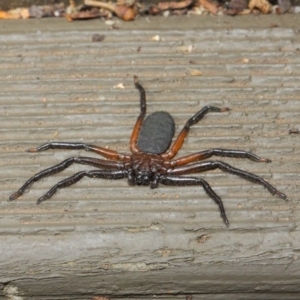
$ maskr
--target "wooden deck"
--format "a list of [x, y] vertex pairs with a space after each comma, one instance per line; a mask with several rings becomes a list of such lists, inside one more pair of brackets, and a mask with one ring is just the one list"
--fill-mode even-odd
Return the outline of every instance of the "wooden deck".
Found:
[[[97, 295], [105, 295], [112, 299], [186, 299], [189, 295], [194, 299], [299, 299], [300, 267], [299, 202], [300, 134], [289, 134], [290, 129], [300, 129], [300, 18], [296, 15], [281, 16], [205, 17], [144, 17], [132, 23], [117, 22], [118, 29], [112, 29], [101, 20], [69, 23], [62, 19], [0, 21], [0, 133], [0, 179], [2, 188], [0, 206], [0, 299], [36, 300], [89, 299]], [[144, 187], [128, 187], [126, 180], [116, 181], [85, 179], [73, 186], [59, 191], [52, 199], [37, 206], [35, 201], [57, 182], [87, 167], [74, 165], [63, 172], [36, 183], [19, 200], [7, 202], [9, 195], [16, 190], [32, 175], [69, 157], [81, 155], [97, 156], [83, 151], [48, 151], [40, 153], [26, 153], [26, 149], [51, 141], [76, 141], [99, 145], [122, 152], [129, 152], [128, 143], [139, 109], [139, 95], [133, 84], [133, 75], [138, 76], [147, 93], [148, 113], [164, 109], [174, 116], [177, 134], [188, 118], [206, 104], [231, 108], [230, 112], [208, 114], [201, 122], [193, 127], [178, 157], [198, 151], [217, 147], [250, 150], [258, 155], [272, 159], [272, 163], [255, 163], [246, 159], [218, 158], [234, 166], [262, 176], [288, 196], [288, 203], [271, 195], [262, 187], [221, 171], [214, 171], [199, 175], [208, 181], [223, 200], [230, 223], [229, 229], [223, 224], [217, 207], [200, 187], [160, 187], [154, 190]], [[105, 39], [100, 43], [92, 42], [93, 33], [105, 34]]]

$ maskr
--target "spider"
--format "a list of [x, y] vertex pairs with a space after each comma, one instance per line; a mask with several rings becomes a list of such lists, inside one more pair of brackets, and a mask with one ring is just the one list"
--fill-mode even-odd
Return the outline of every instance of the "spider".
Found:
[[82, 143], [54, 142], [47, 143], [35, 148], [30, 148], [26, 152], [37, 152], [52, 149], [65, 149], [72, 150], [77, 149], [95, 152], [107, 159], [102, 159], [82, 156], [69, 158], [58, 164], [48, 168], [36, 174], [26, 181], [22, 187], [10, 196], [9, 201], [14, 200], [21, 196], [31, 184], [43, 178], [60, 172], [73, 164], [81, 164], [95, 167], [98, 169], [81, 171], [57, 183], [46, 193], [38, 199], [37, 205], [50, 198], [60, 189], [74, 184], [84, 177], [108, 179], [119, 179], [128, 178], [128, 185], [150, 186], [150, 188], [157, 188], [159, 184], [175, 186], [202, 186], [207, 195], [218, 205], [221, 217], [228, 227], [229, 224], [221, 198], [217, 195], [208, 183], [203, 178], [182, 175], [192, 174], [217, 169], [236, 175], [247, 180], [261, 185], [267, 189], [272, 195], [276, 195], [285, 200], [287, 196], [262, 178], [249, 172], [234, 167], [222, 161], [201, 161], [213, 156], [242, 158], [246, 158], [256, 162], [272, 162], [268, 159], [260, 157], [250, 152], [241, 150], [215, 148], [194, 153], [177, 159], [173, 159], [182, 146], [191, 126], [197, 123], [209, 112], [227, 112], [229, 108], [220, 108], [212, 106], [205, 106], [189, 119], [171, 146], [175, 130], [175, 122], [169, 113], [161, 111], [153, 113], [144, 120], [146, 113], [146, 97], [145, 90], [138, 81], [138, 77], [134, 75], [134, 84], [140, 94], [140, 112], [132, 132], [130, 143], [131, 154], [123, 154], [116, 151], [93, 145]]

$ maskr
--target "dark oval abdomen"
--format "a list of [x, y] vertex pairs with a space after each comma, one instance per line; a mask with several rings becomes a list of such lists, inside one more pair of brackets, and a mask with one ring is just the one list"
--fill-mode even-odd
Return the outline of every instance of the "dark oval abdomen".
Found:
[[155, 154], [160, 154], [166, 151], [169, 147], [175, 132], [175, 124], [173, 119], [170, 114], [166, 112], [160, 111], [161, 112], [156, 112], [148, 116], [143, 123], [140, 131], [137, 143], [139, 149], [144, 152]]

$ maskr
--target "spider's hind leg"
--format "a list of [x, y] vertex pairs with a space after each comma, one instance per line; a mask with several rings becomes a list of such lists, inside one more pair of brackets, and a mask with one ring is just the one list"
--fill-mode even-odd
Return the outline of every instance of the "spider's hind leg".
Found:
[[225, 208], [224, 207], [221, 199], [214, 191], [211, 187], [208, 182], [201, 178], [195, 177], [191, 177], [171, 176], [166, 176], [162, 178], [161, 177], [160, 182], [165, 185], [182, 186], [190, 186], [201, 185], [208, 196], [218, 205], [220, 212], [221, 217], [226, 225], [227, 226], [229, 226], [229, 222], [225, 212]]
[[14, 193], [9, 197], [9, 201], [15, 200], [23, 194], [27, 188], [37, 181], [41, 179], [58, 173], [69, 167], [71, 165], [75, 163], [88, 165], [100, 168], [117, 169], [122, 169], [124, 164], [118, 162], [100, 159], [89, 157], [71, 157], [56, 165], [48, 168], [36, 174], [27, 180], [19, 190]]
[[276, 188], [261, 177], [252, 173], [236, 168], [224, 162], [220, 161], [206, 161], [204, 162], [196, 163], [188, 165], [180, 166], [170, 170], [169, 174], [174, 176], [201, 172], [205, 172], [211, 170], [220, 169], [221, 171], [229, 173], [240, 177], [246, 180], [254, 183], [259, 184], [267, 189], [272, 195], [276, 195], [282, 199], [286, 200], [287, 196], [283, 193], [276, 189]]

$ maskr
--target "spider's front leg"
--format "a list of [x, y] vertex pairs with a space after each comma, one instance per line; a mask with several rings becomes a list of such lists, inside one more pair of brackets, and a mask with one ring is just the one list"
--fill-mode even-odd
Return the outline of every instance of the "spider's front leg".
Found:
[[160, 178], [160, 182], [165, 185], [182, 186], [192, 186], [201, 185], [209, 197], [214, 200], [214, 202], [218, 205], [220, 212], [221, 217], [226, 225], [227, 226], [229, 226], [229, 222], [227, 218], [223, 204], [221, 199], [213, 190], [208, 183], [204, 179], [195, 177], [191, 177], [171, 176], [163, 176]]
[[231, 110], [227, 107], [224, 108], [220, 108], [212, 106], [205, 106], [187, 121], [184, 127], [173, 144], [168, 151], [162, 154], [162, 157], [166, 160], [173, 158], [177, 153], [182, 146], [184, 141], [190, 130], [191, 126], [192, 126], [199, 122], [207, 113], [212, 112], [225, 112]]
[[139, 90], [140, 94], [140, 113], [137, 119], [131, 135], [130, 142], [130, 148], [132, 153], [138, 153], [139, 151], [139, 147], [138, 149], [137, 142], [138, 138], [141, 127], [146, 114], [146, 94], [144, 88], [139, 84], [137, 76], [134, 76], [134, 81], [135, 87]]
[[117, 151], [112, 150], [108, 149], [98, 146], [82, 143], [57, 142], [49, 142], [51, 143], [46, 143], [36, 148], [30, 148], [26, 151], [29, 152], [36, 152], [45, 151], [51, 149], [57, 149], [76, 150], [80, 150], [91, 151], [96, 153], [108, 159], [125, 161], [129, 161], [130, 160], [130, 156], [118, 153]]

